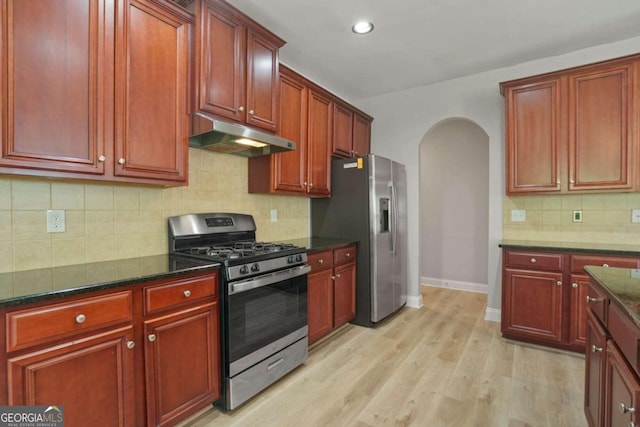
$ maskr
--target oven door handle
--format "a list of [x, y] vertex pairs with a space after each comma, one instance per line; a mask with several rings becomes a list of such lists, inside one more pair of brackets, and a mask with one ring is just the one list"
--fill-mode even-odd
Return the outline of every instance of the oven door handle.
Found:
[[245, 281], [230, 283], [227, 294], [232, 295], [248, 291], [257, 288], [265, 286], [307, 274], [312, 268], [308, 265], [303, 265], [297, 267], [272, 273], [266, 275], [255, 277]]

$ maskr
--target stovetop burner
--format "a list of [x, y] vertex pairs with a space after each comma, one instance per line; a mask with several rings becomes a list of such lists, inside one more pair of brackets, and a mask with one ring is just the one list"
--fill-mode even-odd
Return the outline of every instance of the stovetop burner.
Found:
[[237, 259], [275, 253], [293, 249], [299, 249], [295, 245], [288, 243], [254, 242], [234, 242], [229, 244], [209, 246], [198, 246], [185, 249], [182, 253], [193, 255], [204, 256], [218, 260]]

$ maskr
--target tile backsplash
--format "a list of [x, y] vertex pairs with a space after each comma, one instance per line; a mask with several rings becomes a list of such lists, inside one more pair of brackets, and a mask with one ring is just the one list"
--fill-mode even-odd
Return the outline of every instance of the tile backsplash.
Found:
[[[307, 237], [309, 227], [309, 201], [304, 197], [247, 194], [248, 162], [246, 158], [190, 148], [189, 187], [166, 188], [100, 183], [85, 181], [60, 181], [0, 175], [0, 273], [160, 254], [167, 253], [167, 217], [196, 212], [236, 212], [252, 214], [256, 220], [258, 240], [273, 241]], [[66, 233], [47, 233], [45, 212], [49, 209], [66, 210]], [[277, 208], [277, 222], [270, 222], [270, 211]]]
[[[511, 240], [530, 240], [593, 243], [640, 244], [640, 224], [631, 222], [632, 209], [640, 209], [640, 193], [617, 193], [615, 194], [605, 194], [530, 196], [505, 197], [503, 201], [503, 238]], [[525, 210], [526, 218], [525, 222], [515, 222], [511, 220], [511, 210]], [[582, 211], [582, 222], [573, 222], [573, 211]]]

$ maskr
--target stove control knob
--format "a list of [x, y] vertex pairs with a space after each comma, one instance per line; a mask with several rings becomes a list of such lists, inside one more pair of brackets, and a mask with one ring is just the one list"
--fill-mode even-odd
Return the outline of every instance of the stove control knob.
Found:
[[258, 263], [254, 263], [251, 267], [251, 271], [254, 272], [259, 272], [260, 270], [259, 265]]
[[295, 260], [294, 256], [289, 256], [287, 259], [287, 263], [290, 264], [294, 263], [295, 261]]
[[242, 274], [247, 274], [249, 273], [249, 269], [247, 265], [245, 265], [241, 267], [239, 271], [241, 275]]
[[295, 260], [296, 258], [296, 262], [301, 262], [303, 261], [303, 257], [302, 254], [297, 254]]

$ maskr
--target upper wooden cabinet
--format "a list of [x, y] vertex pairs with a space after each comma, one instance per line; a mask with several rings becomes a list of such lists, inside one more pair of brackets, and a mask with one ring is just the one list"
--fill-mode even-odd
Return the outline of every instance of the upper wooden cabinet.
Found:
[[28, 1], [4, 0], [0, 5], [0, 26], [4, 35], [0, 47], [2, 53], [0, 75], [2, 82], [1, 124], [2, 150], [0, 157], [0, 172], [18, 174], [176, 185], [184, 184], [187, 178], [188, 120], [188, 25], [191, 19], [188, 13], [161, 2], [146, 0]]
[[225, 2], [217, 0], [203, 0], [200, 4], [199, 16], [196, 26], [196, 73], [197, 81], [196, 88], [197, 108], [202, 111], [273, 132], [277, 131], [278, 108], [279, 104], [278, 81], [279, 68], [278, 50], [285, 42]]
[[507, 194], [592, 192], [597, 191], [633, 191], [636, 187], [635, 176], [637, 167], [633, 162], [636, 148], [637, 128], [635, 97], [638, 65], [635, 58], [624, 58], [553, 73], [501, 83], [505, 98]]
[[332, 154], [337, 157], [349, 158], [369, 154], [370, 150], [370, 126], [372, 118], [337, 100], [333, 103], [333, 119]]

